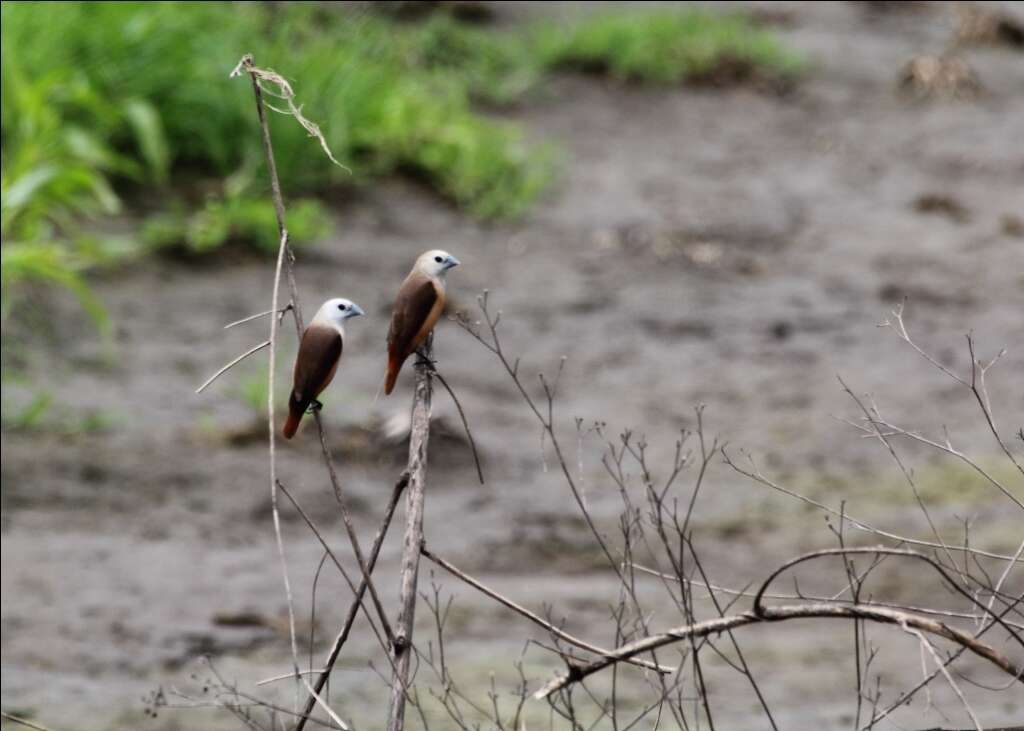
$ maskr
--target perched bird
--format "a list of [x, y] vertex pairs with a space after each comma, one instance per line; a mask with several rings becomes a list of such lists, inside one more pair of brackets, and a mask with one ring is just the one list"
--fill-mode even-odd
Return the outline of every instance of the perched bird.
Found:
[[444, 308], [446, 297], [446, 272], [460, 263], [455, 257], [441, 250], [431, 250], [421, 255], [398, 291], [388, 334], [388, 364], [384, 391], [386, 395], [392, 392], [400, 370], [406, 359], [421, 346], [434, 327]]
[[345, 298], [334, 298], [328, 300], [322, 305], [302, 336], [294, 367], [293, 386], [289, 399], [289, 415], [283, 430], [284, 438], [291, 439], [296, 432], [302, 417], [308, 408], [319, 409], [323, 405], [316, 399], [332, 381], [342, 354], [344, 337], [344, 322], [349, 318], [366, 314], [358, 305]]

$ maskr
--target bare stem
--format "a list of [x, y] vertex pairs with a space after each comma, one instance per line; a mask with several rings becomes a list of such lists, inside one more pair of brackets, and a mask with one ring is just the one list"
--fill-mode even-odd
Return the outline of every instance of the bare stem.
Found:
[[967, 633], [932, 619], [890, 609], [860, 605], [800, 604], [764, 608], [760, 616], [751, 611], [686, 625], [658, 634], [649, 636], [620, 647], [610, 655], [583, 666], [572, 666], [568, 673], [558, 676], [536, 692], [533, 697], [541, 699], [581, 681], [585, 678], [617, 663], [659, 647], [687, 640], [692, 637], [704, 637], [737, 628], [765, 622], [776, 622], [804, 618], [828, 618], [859, 619], [917, 629], [952, 641], [992, 663], [1024, 685], [1024, 668], [990, 646], [979, 641]]
[[271, 340], [266, 340], [237, 357], [221, 368], [202, 384], [194, 393], [200, 394], [219, 377], [246, 358], [271, 345]]
[[[609, 656], [611, 651], [589, 643], [566, 632], [515, 602], [483, 584], [478, 580], [462, 571], [445, 560], [429, 551], [425, 545], [421, 549], [421, 553], [431, 561], [466, 583], [559, 638], [570, 644], [598, 655]], [[630, 663], [665, 674], [671, 673], [675, 671], [674, 667], [659, 665], [642, 659], [630, 658]]]
[[408, 465], [409, 483], [406, 506], [406, 524], [401, 571], [400, 610], [393, 646], [394, 664], [387, 731], [403, 731], [408, 684], [417, 592], [417, 584], [420, 553], [423, 542], [423, 521], [432, 394], [432, 371], [429, 361], [432, 350], [433, 337], [429, 336], [423, 348], [425, 357], [416, 364], [416, 385], [413, 400]]
[[[313, 688], [316, 694], [320, 693], [325, 686], [332, 670], [348, 637], [368, 586], [367, 580], [364, 576], [359, 585], [343, 626], [336, 638], [322, 670]], [[368, 572], [372, 572], [374, 568], [399, 499], [409, 481], [408, 473], [403, 473], [393, 488], [392, 494], [372, 546], [367, 565]], [[311, 693], [295, 731], [303, 731], [310, 714], [317, 703], [315, 695]]]
[[[269, 445], [271, 501], [276, 543], [281, 567], [288, 609], [290, 643], [293, 659], [293, 669], [297, 673], [299, 669], [295, 624], [294, 607], [281, 530], [277, 491], [275, 395], [276, 343], [279, 326], [279, 317], [272, 317], [269, 336], [268, 403], [268, 429]], [[279, 310], [281, 276], [289, 245], [289, 237], [285, 222], [285, 213], [268, 124], [265, 113], [261, 89], [254, 68], [252, 56], [247, 54], [240, 63], [249, 73], [253, 89], [260, 128], [270, 176], [273, 201], [278, 225], [280, 240], [273, 283], [271, 311]], [[297, 706], [300, 683], [297, 674], [296, 701]]]

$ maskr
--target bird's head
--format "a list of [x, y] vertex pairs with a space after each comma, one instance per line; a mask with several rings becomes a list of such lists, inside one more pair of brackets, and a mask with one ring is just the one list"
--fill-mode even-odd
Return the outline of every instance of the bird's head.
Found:
[[362, 308], [358, 305], [350, 300], [343, 298], [333, 298], [326, 301], [319, 310], [315, 318], [316, 320], [325, 321], [339, 326], [347, 319], [353, 317], [361, 316], [365, 314]]
[[429, 276], [443, 277], [448, 270], [460, 264], [459, 260], [450, 254], [442, 250], [436, 249], [425, 252], [417, 260], [415, 268], [419, 271]]

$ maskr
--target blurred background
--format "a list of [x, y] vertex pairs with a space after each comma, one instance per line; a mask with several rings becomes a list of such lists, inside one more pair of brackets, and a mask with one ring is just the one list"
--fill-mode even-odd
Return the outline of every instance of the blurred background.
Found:
[[[982, 358], [1010, 349], [987, 383], [1005, 437], [1022, 426], [1024, 354], [1024, 14], [1019, 3], [844, 2], [822, 3], [2, 3], [2, 710], [57, 728], [237, 728], [237, 719], [202, 703], [210, 656], [223, 676], [243, 687], [290, 670], [285, 605], [271, 524], [266, 445], [267, 353], [246, 360], [198, 396], [194, 390], [224, 363], [266, 338], [266, 319], [224, 331], [225, 323], [269, 309], [277, 230], [249, 81], [227, 77], [244, 52], [285, 76], [343, 168], [332, 164], [293, 118], [269, 115], [306, 317], [330, 295], [354, 299], [369, 315], [349, 323], [344, 363], [323, 399], [325, 424], [366, 546], [404, 459], [411, 367], [391, 397], [374, 400], [384, 374], [387, 320], [395, 291], [418, 254], [436, 246], [462, 259], [449, 278], [450, 311], [472, 311], [483, 288], [501, 311], [503, 339], [531, 384], [567, 356], [557, 412], [593, 514], [614, 533], [621, 502], [600, 463], [601, 439], [576, 433], [574, 418], [645, 434], [666, 473], [680, 428], [694, 428], [694, 405], [706, 403], [705, 426], [787, 486], [902, 534], [925, 536], [926, 526], [892, 458], [841, 420], [860, 416], [835, 376], [873, 397], [888, 420], [953, 443], [1024, 494], [969, 395], [879, 324], [904, 297], [910, 334], [945, 366], [963, 374], [971, 363], [962, 336], [973, 329]], [[451, 322], [441, 322], [435, 343], [438, 366], [464, 402], [489, 478], [481, 488], [450, 399], [436, 393], [426, 520], [427, 542], [442, 556], [579, 634], [614, 645], [607, 609], [617, 590], [528, 411], [489, 353]], [[743, 587], [797, 552], [835, 545], [819, 512], [743, 478], [716, 459], [694, 520], [710, 574], [724, 586]], [[848, 636], [849, 629], [808, 625], [743, 640], [783, 728], [850, 728], [852, 667], [814, 628]], [[559, 668], [558, 659], [523, 642], [545, 634], [425, 565], [420, 581], [455, 596], [447, 652], [465, 691], [485, 700], [492, 673], [501, 694], [515, 687], [519, 659], [534, 686]], [[905, 455], [944, 535], [996, 552], [1014, 552], [1022, 529], [999, 495], [963, 466], [907, 444]], [[304, 656], [317, 668], [347, 609], [350, 592], [327, 570], [312, 591], [323, 549], [291, 510], [282, 512]], [[367, 663], [385, 667], [372, 634], [358, 627], [331, 682], [332, 705], [361, 728], [382, 727], [386, 685]], [[345, 557], [349, 556], [312, 428], [281, 447], [281, 476]], [[882, 630], [880, 664], [895, 687], [921, 674], [915, 640]], [[876, 592], [894, 599], [937, 601], [921, 573], [892, 565]], [[972, 689], [986, 724], [1021, 722], [1024, 698]], [[397, 523], [384, 546], [377, 584], [394, 610], [401, 543]], [[720, 706], [725, 727], [750, 728], [764, 721], [751, 698]], [[944, 721], [920, 699], [885, 722], [918, 729]], [[709, 658], [712, 698], [750, 692]], [[278, 380], [283, 405], [295, 340], [285, 327]], [[681, 623], [669, 604], [651, 618], [657, 628]], [[531, 724], [549, 724], [547, 706], [535, 703]], [[935, 687], [935, 708], [950, 702], [949, 688]]]

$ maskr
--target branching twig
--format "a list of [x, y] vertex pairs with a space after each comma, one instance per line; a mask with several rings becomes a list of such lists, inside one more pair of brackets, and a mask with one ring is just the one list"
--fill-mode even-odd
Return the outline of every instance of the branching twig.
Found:
[[[365, 576], [360, 583], [342, 628], [335, 640], [324, 664], [324, 668], [314, 685], [314, 689], [318, 694], [323, 690], [344, 644], [347, 640], [367, 588]], [[395, 485], [373, 543], [367, 565], [368, 572], [372, 572], [374, 568], [400, 496], [408, 484], [409, 478], [408, 473], [403, 473]], [[316, 703], [316, 698], [311, 695], [296, 727], [296, 731], [302, 731]]]
[[276, 312], [279, 315], [283, 315], [292, 309], [293, 305], [290, 303], [280, 310], [269, 310], [240, 319], [227, 324], [222, 328], [226, 330], [230, 329], [239, 325], [247, 323], [266, 316]]
[[1000, 359], [1006, 353], [1005, 349], [1001, 350], [986, 364], [980, 363], [975, 353], [974, 338], [970, 332], [966, 336], [968, 350], [971, 361], [971, 372], [969, 380], [958, 375], [942, 364], [913, 341], [906, 328], [903, 317], [904, 302], [891, 311], [894, 321], [887, 320], [879, 326], [890, 328], [916, 352], [933, 366], [970, 391], [979, 405], [988, 426], [999, 447], [1020, 473], [1024, 476], [1024, 466], [1013, 454], [1003, 439], [996, 425], [985, 381], [986, 374]]
[[572, 667], [568, 673], [555, 678], [535, 693], [534, 698], [545, 698], [619, 662], [659, 647], [697, 637], [704, 637], [737, 628], [765, 622], [776, 622], [804, 618], [825, 618], [862, 619], [885, 624], [906, 625], [952, 641], [990, 662], [1020, 682], [1024, 684], [1024, 666], [1020, 666], [992, 647], [977, 640], [969, 634], [932, 619], [894, 610], [861, 605], [802, 604], [802, 605], [766, 607], [760, 616], [751, 611], [683, 626], [633, 642], [617, 649], [609, 656], [601, 658], [587, 665]]
[[[422, 555], [466, 583], [559, 638], [570, 644], [598, 655], [606, 656], [610, 655], [610, 651], [589, 643], [570, 634], [513, 601], [486, 586], [476, 579], [430, 551], [424, 544], [421, 548]], [[668, 674], [675, 671], [675, 667], [663, 666], [641, 659], [631, 658], [630, 663], [662, 673]]]
[[459, 400], [450, 386], [435, 366], [434, 370], [434, 374], [450, 396], [455, 404], [464, 428], [470, 446], [478, 476], [479, 481], [481, 485], [485, 484], [485, 480], [479, 456], [474, 439], [462, 406]]
[[763, 616], [768, 610], [762, 602], [764, 593], [777, 576], [796, 565], [825, 556], [845, 556], [855, 554], [889, 555], [913, 558], [928, 564], [937, 571], [950, 587], [988, 615], [1024, 648], [1024, 640], [998, 615], [964, 589], [949, 575], [944, 567], [932, 558], [912, 550], [891, 548], [884, 546], [826, 549], [807, 553], [787, 561], [771, 573], [764, 581], [755, 596], [752, 609], [756, 615]]
[[843, 518], [858, 530], [903, 543], [929, 548], [946, 548], [953, 551], [1005, 561], [1015, 561], [1014, 557], [964, 545], [947, 544], [944, 546], [938, 543], [896, 534], [880, 529], [847, 513], [843, 513], [818, 501], [782, 486], [766, 477], [750, 459], [754, 471], [747, 470], [739, 466], [724, 448], [720, 451], [726, 464], [738, 473], [758, 483], [813, 506], [838, 518]]

